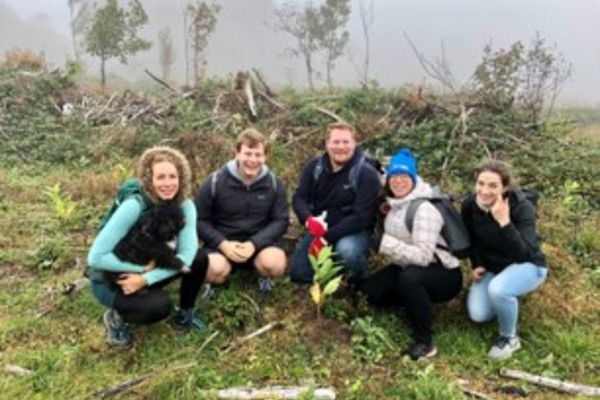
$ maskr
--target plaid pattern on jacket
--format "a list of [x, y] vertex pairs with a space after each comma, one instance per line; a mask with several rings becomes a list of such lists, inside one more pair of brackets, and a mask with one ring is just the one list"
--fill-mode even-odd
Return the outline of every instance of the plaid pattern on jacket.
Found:
[[412, 233], [408, 231], [405, 221], [408, 204], [416, 198], [430, 198], [432, 194], [432, 187], [418, 176], [415, 188], [405, 197], [400, 199], [387, 197], [390, 208], [384, 222], [384, 232], [379, 251], [390, 258], [393, 263], [402, 266], [414, 265], [426, 267], [437, 259], [447, 268], [455, 268], [459, 266], [459, 260], [446, 251], [438, 248], [436, 244], [447, 245], [441, 235], [441, 231], [444, 221], [438, 210], [430, 202], [423, 202], [416, 211]]

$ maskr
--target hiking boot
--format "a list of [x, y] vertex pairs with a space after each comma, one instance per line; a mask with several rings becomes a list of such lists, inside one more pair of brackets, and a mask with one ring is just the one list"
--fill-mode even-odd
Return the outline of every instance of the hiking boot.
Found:
[[269, 277], [258, 277], [258, 283], [259, 291], [263, 293], [269, 293], [272, 291], [274, 284], [273, 280]]
[[131, 325], [124, 322], [116, 310], [112, 309], [107, 309], [103, 316], [103, 320], [107, 334], [107, 343], [112, 347], [129, 348], [132, 344]]
[[494, 359], [498, 360], [502, 360], [510, 357], [512, 354], [514, 352], [521, 348], [520, 338], [516, 336], [511, 338], [503, 336], [500, 336], [495, 340], [493, 345], [488, 353], [488, 357]]
[[173, 324], [176, 329], [183, 330], [202, 330], [207, 328], [206, 324], [202, 320], [196, 313], [193, 308], [187, 309], [182, 309], [176, 306], [175, 311], [173, 318]]
[[408, 355], [411, 359], [415, 361], [421, 358], [431, 358], [437, 354], [437, 348], [433, 344], [419, 343], [414, 343], [411, 347], [407, 349], [402, 352], [403, 355]]

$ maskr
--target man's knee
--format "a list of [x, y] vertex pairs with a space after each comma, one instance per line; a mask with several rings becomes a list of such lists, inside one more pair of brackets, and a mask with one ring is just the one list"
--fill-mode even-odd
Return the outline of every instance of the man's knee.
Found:
[[336, 253], [336, 258], [340, 260], [340, 261], [345, 268], [357, 274], [361, 274], [366, 271], [368, 244], [363, 245], [362, 241], [356, 240], [352, 237], [344, 237], [336, 243], [334, 252]]
[[209, 283], [220, 284], [224, 283], [228, 277], [231, 271], [231, 265], [227, 259], [221, 254], [217, 252], [208, 254], [208, 270], [206, 275], [206, 279]]
[[254, 264], [256, 269], [260, 275], [274, 277], [279, 277], [284, 275], [287, 264], [287, 259], [285, 254], [282, 249], [272, 246], [260, 251], [255, 260]]

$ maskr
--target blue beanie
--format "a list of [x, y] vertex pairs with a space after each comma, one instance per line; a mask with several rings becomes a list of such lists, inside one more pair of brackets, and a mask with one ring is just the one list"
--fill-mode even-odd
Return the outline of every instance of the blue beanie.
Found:
[[397, 174], [405, 174], [409, 175], [414, 183], [416, 183], [417, 177], [417, 162], [410, 150], [406, 148], [402, 148], [391, 158], [386, 172], [387, 178]]

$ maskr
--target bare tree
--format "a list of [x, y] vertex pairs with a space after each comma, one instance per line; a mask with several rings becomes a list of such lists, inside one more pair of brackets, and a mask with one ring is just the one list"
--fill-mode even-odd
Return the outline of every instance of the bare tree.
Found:
[[159, 61], [161, 66], [162, 74], [162, 78], [165, 80], [169, 80], [171, 68], [175, 60], [175, 53], [173, 41], [171, 35], [170, 29], [167, 27], [160, 30], [158, 35], [159, 43]]
[[330, 90], [333, 87], [332, 72], [335, 66], [335, 60], [341, 56], [344, 52], [349, 38], [349, 32], [344, 29], [350, 17], [350, 0], [327, 0], [319, 9], [318, 19], [317, 42], [319, 49], [324, 52], [327, 84]]
[[363, 64], [359, 72], [360, 75], [361, 85], [364, 88], [368, 87], [370, 63], [370, 46], [371, 32], [374, 20], [374, 0], [359, 0], [359, 14], [362, 32], [365, 44]]
[[188, 4], [187, 11], [190, 23], [188, 31], [191, 41], [191, 46], [193, 62], [192, 63], [194, 70], [194, 80], [197, 85], [204, 74], [204, 70], [206, 63], [205, 51], [208, 44], [208, 38], [214, 31], [216, 27], [218, 19], [218, 14], [222, 8], [216, 3], [208, 3], [204, 1], [196, 1], [193, 3]]
[[79, 62], [80, 51], [79, 53], [78, 39], [85, 31], [85, 27], [90, 17], [90, 3], [86, 0], [68, 0], [68, 4], [70, 12], [70, 24], [72, 44], [75, 58]]
[[319, 48], [318, 43], [319, 19], [318, 10], [310, 4], [301, 9], [294, 3], [290, 2], [286, 2], [279, 8], [275, 9], [274, 13], [275, 21], [272, 27], [275, 30], [287, 33], [294, 37], [296, 43], [295, 47], [291, 47], [286, 49], [292, 56], [301, 57], [304, 61], [309, 86], [312, 91], [314, 88], [314, 82], [313, 77], [315, 73], [314, 62], [315, 55]]

